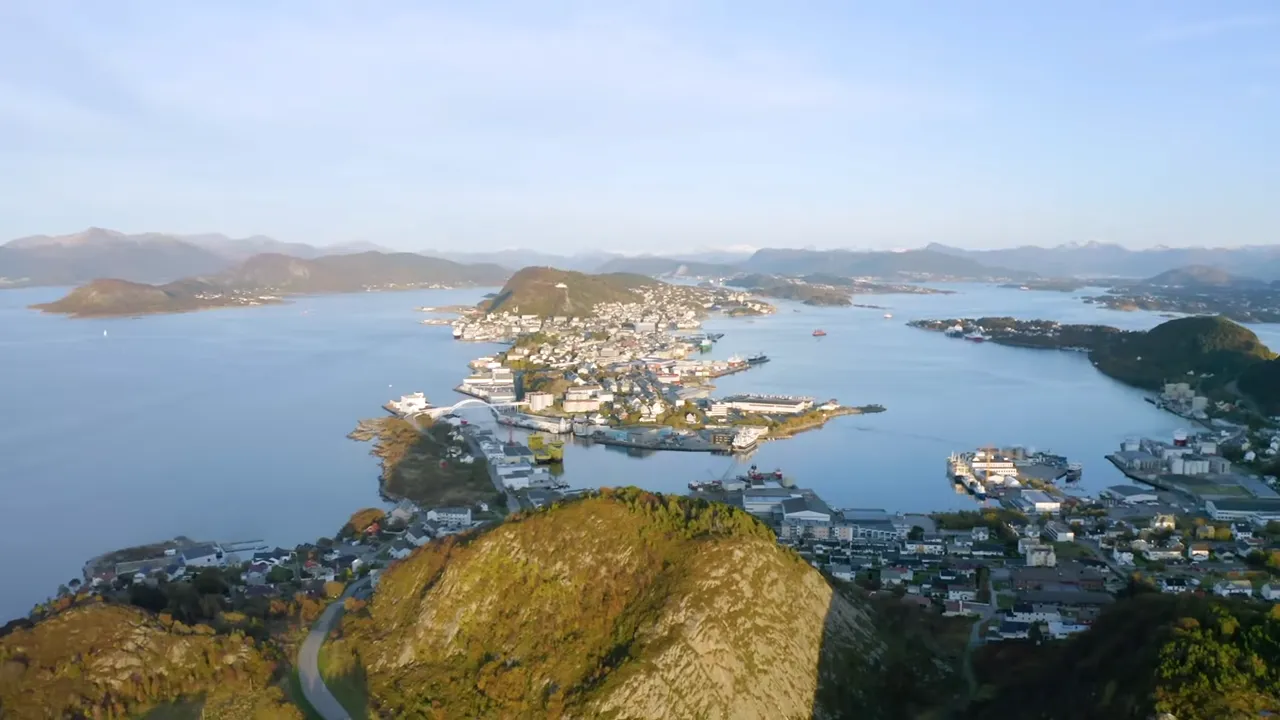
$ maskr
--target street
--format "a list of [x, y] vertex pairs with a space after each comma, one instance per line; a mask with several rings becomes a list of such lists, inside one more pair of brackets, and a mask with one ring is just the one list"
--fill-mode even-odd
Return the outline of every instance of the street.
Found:
[[325, 685], [318, 666], [318, 654], [326, 638], [343, 612], [343, 603], [345, 599], [358, 593], [369, 587], [371, 580], [367, 577], [349, 584], [341, 596], [324, 610], [311, 629], [300, 649], [297, 661], [300, 684], [304, 695], [313, 708], [326, 720], [351, 720], [350, 716]]

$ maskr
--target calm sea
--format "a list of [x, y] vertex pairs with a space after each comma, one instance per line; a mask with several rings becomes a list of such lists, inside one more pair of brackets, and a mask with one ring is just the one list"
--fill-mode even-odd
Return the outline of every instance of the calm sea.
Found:
[[[378, 503], [376, 467], [366, 445], [344, 439], [359, 418], [379, 415], [384, 401], [419, 389], [435, 402], [449, 401], [467, 360], [500, 348], [452, 341], [448, 327], [421, 326], [415, 306], [478, 302], [484, 291], [431, 291], [304, 298], [287, 305], [135, 319], [74, 320], [27, 311], [26, 305], [59, 297], [63, 289], [0, 291], [0, 511], [7, 524], [0, 542], [10, 581], [0, 584], [0, 620], [21, 614], [75, 576], [86, 559], [104, 550], [181, 535], [214, 540], [262, 539], [283, 546], [333, 533], [354, 509]], [[779, 467], [835, 505], [923, 510], [971, 507], [942, 477], [945, 455], [983, 445], [1023, 444], [1060, 452], [1085, 465], [1084, 487], [1095, 489], [1124, 480], [1101, 458], [1127, 435], [1169, 433], [1181, 423], [1095, 371], [1083, 355], [978, 345], [904, 327], [912, 318], [996, 314], [1144, 328], [1162, 321], [1158, 315], [1097, 310], [1069, 294], [1023, 292], [980, 286], [950, 286], [956, 295], [871, 297], [890, 310], [815, 308], [783, 303], [777, 315], [749, 320], [716, 319], [707, 328], [727, 333], [711, 356], [768, 352], [772, 363], [720, 381], [722, 392], [753, 391], [834, 397], [847, 404], [882, 403], [888, 413], [837, 419], [821, 430], [764, 446], [749, 460], [766, 468]], [[723, 476], [735, 468], [727, 457], [678, 453], [636, 457], [604, 447], [571, 445], [566, 454], [566, 479], [575, 486], [634, 484], [656, 490], [682, 492], [689, 480]], [[1280, 333], [1267, 330], [1263, 339], [1280, 346]], [[815, 327], [827, 330], [826, 338], [812, 338]]]

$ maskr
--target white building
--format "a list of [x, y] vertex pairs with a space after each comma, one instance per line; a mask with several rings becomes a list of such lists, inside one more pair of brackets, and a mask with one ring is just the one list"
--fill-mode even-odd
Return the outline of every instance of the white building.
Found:
[[1247, 580], [1238, 579], [1240, 580], [1226, 580], [1215, 584], [1213, 591], [1215, 594], [1226, 597], [1229, 596], [1252, 596], [1253, 592], [1252, 584]]
[[1280, 499], [1260, 498], [1226, 498], [1205, 501], [1205, 509], [1215, 521], [1256, 520], [1263, 523], [1273, 520], [1280, 520]]
[[553, 406], [555, 398], [551, 393], [543, 392], [531, 392], [526, 394], [526, 399], [530, 411], [535, 413], [543, 411]]
[[1030, 511], [1037, 513], [1056, 513], [1060, 511], [1061, 505], [1060, 501], [1039, 490], [1025, 490], [1021, 492], [1020, 503]]
[[1028, 567], [1056, 567], [1056, 551], [1050, 546], [1037, 544], [1027, 547], [1025, 553], [1025, 562]]
[[221, 547], [215, 544], [200, 544], [184, 548], [179, 555], [184, 566], [191, 567], [219, 567], [225, 564], [225, 555]]
[[441, 507], [432, 509], [427, 512], [428, 519], [444, 524], [468, 526], [472, 525], [472, 512], [470, 507]]
[[769, 414], [797, 414], [805, 412], [813, 407], [814, 403], [812, 398], [800, 397], [765, 395], [738, 395], [724, 398], [724, 404], [729, 408], [746, 413]]
[[1072, 529], [1062, 523], [1055, 520], [1047, 523], [1044, 529], [1044, 535], [1049, 538], [1054, 542], [1070, 542], [1074, 541], [1074, 533]]

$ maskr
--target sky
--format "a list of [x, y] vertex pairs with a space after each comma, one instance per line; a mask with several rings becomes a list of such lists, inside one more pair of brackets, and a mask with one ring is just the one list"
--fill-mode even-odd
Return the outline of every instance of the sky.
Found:
[[707, 0], [490, 2], [259, 0], [205, 2], [6, 0], [0, 3], [0, 239], [102, 226], [129, 232], [260, 234], [314, 245], [363, 240], [399, 249], [667, 252], [729, 247], [904, 248], [935, 242], [974, 248], [1112, 241], [1134, 247], [1280, 243], [1280, 3], [1129, 0], [894, 2]]

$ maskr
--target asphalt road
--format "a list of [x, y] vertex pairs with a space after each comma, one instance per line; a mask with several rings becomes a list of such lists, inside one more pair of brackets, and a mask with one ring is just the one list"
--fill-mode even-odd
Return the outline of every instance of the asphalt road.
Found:
[[297, 666], [303, 694], [315, 710], [326, 720], [351, 720], [349, 713], [343, 708], [324, 683], [318, 667], [318, 654], [326, 638], [343, 612], [343, 600], [367, 588], [371, 581], [367, 577], [350, 584], [339, 599], [330, 604], [322, 613], [310, 630], [300, 649], [297, 660]]

